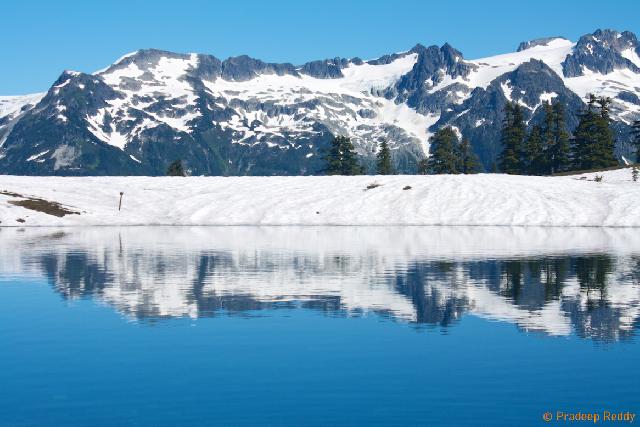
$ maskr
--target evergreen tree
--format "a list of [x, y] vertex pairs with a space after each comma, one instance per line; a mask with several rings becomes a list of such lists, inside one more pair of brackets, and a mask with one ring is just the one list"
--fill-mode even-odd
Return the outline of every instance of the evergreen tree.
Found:
[[526, 134], [524, 119], [521, 107], [516, 103], [507, 103], [505, 107], [505, 117], [503, 124], [501, 139], [503, 150], [499, 157], [499, 165], [503, 173], [514, 174], [519, 174], [523, 173], [525, 168], [523, 163], [524, 151], [524, 141]]
[[382, 175], [391, 175], [395, 173], [392, 162], [391, 153], [388, 145], [386, 141], [382, 141], [379, 148], [376, 158], [377, 174]]
[[424, 158], [419, 161], [417, 165], [417, 170], [418, 174], [423, 175], [425, 175], [429, 173], [428, 166], [428, 158]]
[[554, 133], [555, 121], [553, 105], [545, 101], [543, 105], [544, 111], [544, 118], [542, 127], [540, 130], [540, 159], [538, 159], [539, 164], [535, 172], [529, 172], [536, 175], [544, 175], [554, 173], [555, 155], [555, 137]]
[[342, 156], [341, 152], [342, 144], [342, 136], [337, 136], [332, 139], [328, 153], [325, 155], [324, 159], [326, 163], [326, 166], [324, 170], [328, 175], [339, 175], [341, 172]]
[[186, 176], [181, 160], [175, 160], [175, 161], [171, 163], [167, 169], [166, 174], [168, 176], [179, 176], [183, 177]]
[[590, 160], [592, 157], [591, 149], [596, 144], [595, 133], [595, 122], [597, 118], [596, 107], [596, 97], [590, 93], [586, 109], [579, 113], [579, 122], [574, 132], [573, 150], [572, 157], [573, 167], [578, 170], [591, 168]]
[[614, 133], [610, 126], [609, 107], [611, 100], [610, 98], [597, 98], [593, 95], [590, 95], [587, 107], [579, 116], [579, 123], [574, 133], [573, 161], [575, 168], [584, 170], [595, 169], [600, 169], [617, 165], [614, 153], [615, 141]]
[[513, 121], [513, 107], [511, 102], [507, 102], [503, 110], [504, 116], [502, 123], [500, 140], [503, 148], [501, 153], [498, 157], [499, 168], [503, 170], [510, 167], [515, 162], [513, 150], [509, 146], [509, 141], [512, 123]]
[[362, 174], [362, 167], [358, 164], [357, 155], [349, 137], [337, 136], [331, 141], [331, 145], [328, 153], [325, 157], [326, 165], [325, 172], [329, 175], [357, 175]]
[[364, 169], [363, 168], [358, 161], [358, 156], [352, 143], [351, 142], [350, 138], [346, 138], [346, 139], [343, 143], [343, 150], [342, 175], [360, 175], [364, 173]]
[[459, 173], [460, 160], [457, 153], [458, 137], [451, 127], [446, 127], [437, 131], [430, 139], [430, 155], [427, 161], [427, 172], [433, 174], [455, 174]]
[[553, 152], [552, 156], [553, 160], [551, 173], [568, 171], [570, 167], [570, 147], [569, 134], [566, 129], [564, 105], [560, 101], [556, 101], [553, 105], [553, 117], [554, 121], [553, 132], [553, 137], [554, 143], [552, 147]]
[[474, 174], [479, 172], [480, 168], [479, 159], [473, 151], [471, 144], [467, 138], [463, 138], [458, 150], [459, 166], [459, 171], [464, 174]]
[[611, 125], [610, 110], [611, 98], [604, 97], [600, 97], [597, 101], [599, 108], [599, 114], [597, 118], [596, 125], [597, 138], [598, 142], [595, 148], [594, 159], [595, 167], [600, 168], [604, 168], [619, 165], [615, 157], [615, 135]]
[[525, 172], [530, 175], [542, 175], [547, 174], [548, 160], [543, 149], [544, 145], [543, 137], [544, 133], [540, 126], [534, 126], [528, 136], [525, 145], [525, 161], [526, 167]]
[[633, 142], [636, 148], [636, 162], [640, 163], [640, 120], [636, 120], [633, 125], [633, 128], [632, 133], [634, 137]]

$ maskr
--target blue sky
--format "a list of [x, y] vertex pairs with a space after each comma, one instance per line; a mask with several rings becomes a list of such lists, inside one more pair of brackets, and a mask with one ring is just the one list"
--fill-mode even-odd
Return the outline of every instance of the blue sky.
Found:
[[514, 50], [520, 41], [545, 36], [560, 35], [573, 39], [599, 28], [612, 28], [640, 33], [640, 2], [631, 0], [609, 1], [538, 0], [534, 2], [508, 1], [426, 1], [412, 0], [380, 1], [376, 0], [360, 1], [339, 0], [255, 1], [251, 0], [218, 2], [197, 0], [163, 1], [114, 0], [97, 2], [83, 1], [23, 1], [4, 2], [0, 8], [0, 58], [0, 95], [13, 95], [46, 90], [65, 68], [89, 73], [102, 68], [127, 52], [152, 47], [180, 52], [210, 53], [221, 58], [242, 54], [247, 54], [267, 61], [301, 63], [310, 60], [338, 56], [372, 58], [388, 53], [406, 50], [419, 42], [426, 45], [448, 42], [463, 52], [465, 58], [475, 58]]

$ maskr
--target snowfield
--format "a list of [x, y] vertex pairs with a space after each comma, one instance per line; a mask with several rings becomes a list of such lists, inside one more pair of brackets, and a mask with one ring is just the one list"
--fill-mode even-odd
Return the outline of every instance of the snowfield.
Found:
[[[159, 225], [463, 225], [640, 227], [640, 183], [632, 182], [630, 168], [603, 172], [603, 182], [594, 182], [594, 175], [555, 177], [531, 177], [494, 174], [421, 176], [406, 175], [386, 176], [230, 177], [47, 177], [0, 176], [0, 226]], [[36, 199], [61, 204], [63, 208], [80, 213], [57, 216], [14, 204]], [[122, 210], [118, 211], [119, 193], [123, 191]]]

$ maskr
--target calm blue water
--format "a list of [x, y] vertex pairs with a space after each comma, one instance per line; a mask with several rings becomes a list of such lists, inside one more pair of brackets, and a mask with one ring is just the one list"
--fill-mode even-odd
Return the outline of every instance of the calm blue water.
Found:
[[640, 325], [640, 239], [627, 231], [518, 229], [366, 228], [180, 228], [0, 229], [0, 426], [335, 425], [556, 425], [542, 421], [544, 411], [640, 411], [640, 347], [637, 336]]

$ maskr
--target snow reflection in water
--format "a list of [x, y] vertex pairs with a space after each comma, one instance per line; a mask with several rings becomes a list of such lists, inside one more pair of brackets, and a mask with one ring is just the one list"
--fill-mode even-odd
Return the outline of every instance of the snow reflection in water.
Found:
[[514, 324], [525, 331], [540, 331], [553, 336], [577, 335], [599, 341], [613, 341], [632, 338], [640, 322], [640, 241], [634, 238], [634, 231], [619, 229], [408, 227], [387, 228], [377, 227], [134, 227], [126, 228], [26, 229], [0, 229], [0, 280], [18, 276], [45, 276], [61, 295], [69, 299], [87, 297], [106, 302], [127, 317], [139, 320], [176, 317], [208, 317], [223, 314], [255, 315], [258, 310], [287, 308], [320, 310], [329, 314], [350, 316], [375, 313], [420, 326], [455, 327], [464, 313]]

